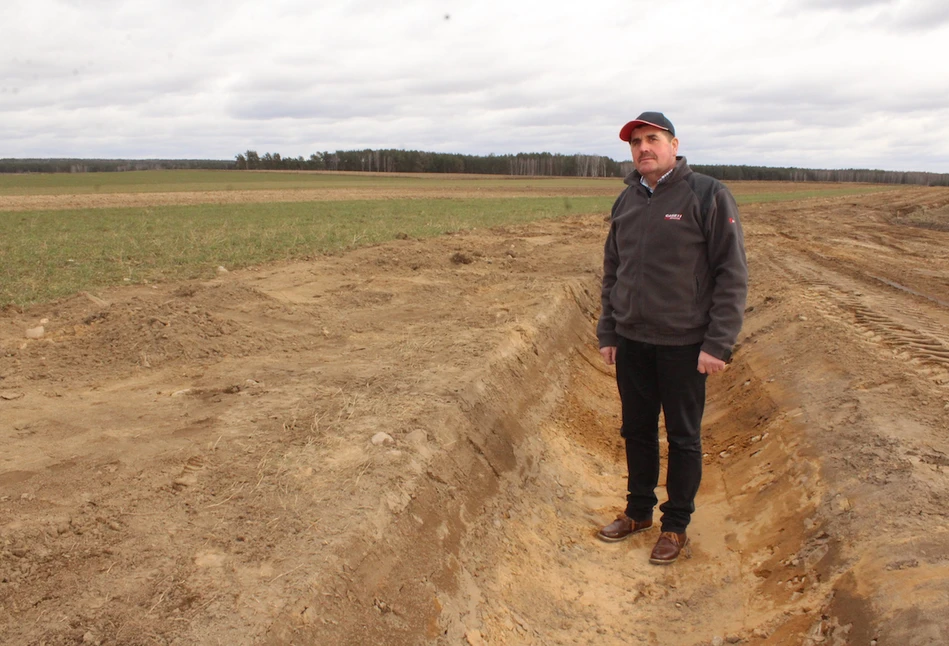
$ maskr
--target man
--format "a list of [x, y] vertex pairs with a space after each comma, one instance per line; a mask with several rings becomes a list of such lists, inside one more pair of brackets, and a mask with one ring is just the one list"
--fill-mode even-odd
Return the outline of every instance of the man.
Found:
[[736, 202], [726, 187], [714, 178], [692, 172], [684, 157], [677, 157], [678, 147], [674, 126], [661, 112], [645, 112], [622, 127], [619, 138], [630, 144], [635, 170], [624, 179], [627, 186], [612, 208], [610, 231], [605, 244], [601, 315], [596, 329], [601, 353], [608, 366], [614, 364], [622, 408], [622, 435], [625, 439], [628, 470], [628, 492], [625, 512], [598, 533], [603, 541], [617, 541], [652, 527], [659, 471], [658, 417], [663, 412], [669, 449], [666, 485], [668, 500], [661, 505], [661, 533], [649, 558], [652, 564], [673, 564], [688, 541], [687, 532], [702, 474], [701, 422], [704, 409], [706, 376], [724, 371], [741, 326], [747, 291], [747, 264]]

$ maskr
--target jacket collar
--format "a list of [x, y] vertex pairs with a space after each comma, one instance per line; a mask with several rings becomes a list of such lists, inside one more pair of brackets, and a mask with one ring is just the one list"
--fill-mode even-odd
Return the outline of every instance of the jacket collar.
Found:
[[[677, 181], [681, 179], [691, 172], [686, 159], [684, 156], [677, 156], [676, 163], [672, 172], [662, 183], [664, 185]], [[634, 170], [624, 178], [624, 183], [633, 187], [641, 186], [642, 175], [638, 171]]]

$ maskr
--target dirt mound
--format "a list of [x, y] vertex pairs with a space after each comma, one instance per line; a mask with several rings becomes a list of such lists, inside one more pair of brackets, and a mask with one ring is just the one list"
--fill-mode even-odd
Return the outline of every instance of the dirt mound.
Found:
[[[593, 336], [604, 224], [601, 214], [420, 241], [402, 240], [336, 257], [223, 275], [214, 281], [120, 289], [0, 317], [0, 434], [0, 642], [49, 644], [300, 643], [576, 644], [580, 643], [937, 644], [946, 642], [947, 490], [949, 392], [948, 234], [902, 225], [896, 214], [947, 203], [947, 191], [907, 190], [871, 196], [760, 206], [744, 210], [753, 285], [746, 325], [734, 365], [711, 385], [705, 437], [706, 472], [691, 533], [693, 557], [666, 569], [647, 564], [652, 534], [607, 546], [593, 536], [620, 508], [625, 477], [613, 378], [600, 363]], [[46, 318], [44, 337], [27, 340], [23, 332]]]
[[[284, 304], [248, 287], [211, 282], [180, 285], [172, 289], [157, 286], [152, 290], [130, 290], [109, 296], [116, 302], [106, 301], [94, 295], [81, 295], [35, 310], [43, 313], [42, 318], [23, 316], [9, 317], [5, 322], [10, 334], [3, 342], [6, 349], [16, 355], [19, 369], [12, 383], [25, 379], [85, 385], [103, 377], [110, 379], [133, 374], [139, 370], [175, 365], [215, 362], [227, 357], [243, 357], [281, 348], [300, 340], [272, 328], [256, 329], [254, 317], [291, 316]], [[16, 333], [45, 320], [42, 339], [27, 343]], [[34, 371], [24, 370], [29, 365]]]

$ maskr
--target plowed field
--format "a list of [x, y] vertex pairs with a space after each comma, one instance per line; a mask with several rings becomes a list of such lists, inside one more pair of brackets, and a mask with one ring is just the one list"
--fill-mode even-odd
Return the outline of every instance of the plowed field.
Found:
[[[594, 533], [623, 507], [625, 476], [615, 383], [594, 347], [602, 247], [608, 226], [601, 213], [423, 240], [406, 239], [315, 260], [232, 272], [207, 281], [116, 288], [0, 316], [0, 644], [538, 644], [871, 644], [899, 646], [949, 643], [949, 225], [949, 189], [899, 188], [858, 197], [821, 198], [742, 207], [752, 285], [740, 348], [727, 372], [712, 379], [704, 430], [705, 474], [690, 532], [692, 557], [663, 568], [647, 563], [655, 530], [614, 545], [597, 541]], [[43, 338], [24, 336], [45, 318]]]

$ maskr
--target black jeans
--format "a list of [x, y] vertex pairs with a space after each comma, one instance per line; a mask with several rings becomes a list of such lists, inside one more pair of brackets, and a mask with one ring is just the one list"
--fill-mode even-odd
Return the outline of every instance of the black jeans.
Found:
[[622, 405], [622, 435], [625, 439], [629, 476], [626, 514], [634, 520], [644, 520], [651, 517], [658, 500], [655, 494], [660, 469], [659, 462], [658, 422], [660, 409], [664, 415], [669, 451], [666, 485], [669, 500], [662, 505], [661, 531], [683, 533], [689, 524], [702, 473], [701, 422], [704, 410], [706, 377], [696, 369], [701, 344], [682, 346], [660, 346], [634, 341], [620, 337], [616, 358], [616, 377]]

